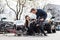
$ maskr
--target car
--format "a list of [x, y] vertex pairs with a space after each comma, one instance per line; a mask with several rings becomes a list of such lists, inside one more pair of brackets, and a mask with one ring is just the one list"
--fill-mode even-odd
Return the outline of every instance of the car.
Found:
[[49, 33], [56, 33], [56, 27], [54, 21], [51, 20], [47, 21], [47, 19], [44, 25], [44, 30], [48, 31], [46, 32]]
[[57, 25], [56, 28], [56, 30], [60, 30], [60, 25]]
[[0, 32], [2, 33], [6, 33], [10, 32], [10, 29], [11, 31], [14, 27], [14, 25], [12, 21], [9, 21], [5, 18], [1, 18], [0, 23]]
[[25, 20], [17, 20], [13, 23], [16, 25], [16, 35], [19, 36], [23, 35], [23, 33], [25, 30], [24, 26], [25, 28]]

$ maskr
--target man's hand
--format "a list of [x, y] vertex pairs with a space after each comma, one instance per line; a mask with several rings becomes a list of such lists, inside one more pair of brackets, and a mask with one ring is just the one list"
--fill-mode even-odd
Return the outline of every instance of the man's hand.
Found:
[[41, 18], [40, 21], [44, 21], [44, 18]]

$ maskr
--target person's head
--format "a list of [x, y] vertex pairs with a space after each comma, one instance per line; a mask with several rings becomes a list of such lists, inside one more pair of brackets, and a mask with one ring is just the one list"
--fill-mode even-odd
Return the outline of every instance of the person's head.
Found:
[[25, 17], [26, 20], [30, 20], [30, 18], [27, 14]]
[[30, 12], [36, 14], [37, 10], [33, 8], [32, 8]]

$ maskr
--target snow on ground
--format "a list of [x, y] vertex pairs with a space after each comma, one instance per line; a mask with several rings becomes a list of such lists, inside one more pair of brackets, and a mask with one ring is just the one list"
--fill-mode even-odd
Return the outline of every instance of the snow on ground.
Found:
[[0, 34], [0, 40], [60, 40], [60, 31], [57, 31], [57, 33], [48, 34], [48, 36], [18, 36], [20, 37], [16, 36], [7, 36]]

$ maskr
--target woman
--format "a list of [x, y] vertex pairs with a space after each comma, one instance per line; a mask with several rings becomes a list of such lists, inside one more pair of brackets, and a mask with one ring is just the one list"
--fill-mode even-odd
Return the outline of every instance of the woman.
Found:
[[25, 17], [26, 22], [25, 20], [25, 26], [28, 30], [29, 26], [30, 18], [27, 14]]

